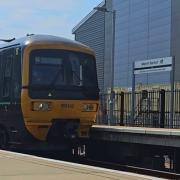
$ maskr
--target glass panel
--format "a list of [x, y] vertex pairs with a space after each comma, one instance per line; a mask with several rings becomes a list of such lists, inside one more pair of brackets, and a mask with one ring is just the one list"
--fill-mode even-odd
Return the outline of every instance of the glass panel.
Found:
[[4, 76], [6, 77], [10, 77], [11, 75], [11, 66], [12, 60], [12, 56], [10, 55], [11, 56], [7, 56], [7, 59], [5, 64], [6, 64], [5, 68], [5, 72]]
[[97, 82], [96, 69], [95, 60], [93, 56], [86, 54], [78, 52], [69, 51], [63, 50], [54, 50], [50, 49], [46, 50], [45, 49], [43, 50], [33, 50], [30, 55], [30, 84], [38, 86], [39, 85], [43, 85], [51, 87], [51, 86], [55, 87], [64, 86], [75, 86], [79, 87], [82, 86], [86, 86], [97, 87]]

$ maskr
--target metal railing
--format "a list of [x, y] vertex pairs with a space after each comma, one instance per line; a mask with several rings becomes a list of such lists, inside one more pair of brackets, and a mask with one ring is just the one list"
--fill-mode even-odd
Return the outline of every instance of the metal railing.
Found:
[[[99, 111], [97, 115], [97, 124], [108, 124], [109, 121], [111, 125], [120, 125], [129, 126], [146, 127], [169, 128], [180, 128], [180, 90], [174, 90], [174, 97], [173, 120], [173, 127], [171, 124], [171, 116], [170, 118], [171, 110], [171, 92], [163, 90], [157, 91], [148, 91], [144, 90], [140, 92], [135, 92], [135, 108], [131, 109], [132, 100], [132, 96], [131, 92], [126, 92], [116, 93], [114, 98], [113, 105], [113, 117], [114, 118], [110, 119], [109, 104], [110, 98], [110, 94], [100, 94], [100, 102]], [[131, 116], [133, 110], [134, 117]]]

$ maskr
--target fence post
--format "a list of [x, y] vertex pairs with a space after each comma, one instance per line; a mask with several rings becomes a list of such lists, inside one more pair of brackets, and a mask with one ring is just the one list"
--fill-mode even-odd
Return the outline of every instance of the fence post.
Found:
[[120, 97], [121, 97], [120, 104], [120, 126], [123, 126], [125, 124], [123, 123], [124, 117], [124, 92], [121, 92]]
[[160, 128], [164, 128], [165, 120], [165, 91], [163, 88], [160, 92]]
[[131, 119], [130, 123], [133, 127], [134, 124], [134, 120], [135, 108], [135, 76], [134, 72], [135, 66], [135, 62], [133, 62], [132, 73], [132, 98], [131, 113]]
[[175, 57], [173, 57], [172, 62], [171, 78], [171, 95], [170, 110], [170, 128], [173, 128], [173, 121], [174, 111], [173, 113], [174, 109], [174, 79], [175, 65]]
[[108, 125], [111, 125], [111, 123], [114, 123], [114, 106], [115, 92], [113, 91], [111, 91], [110, 96], [109, 105], [109, 109], [110, 113], [109, 111]]

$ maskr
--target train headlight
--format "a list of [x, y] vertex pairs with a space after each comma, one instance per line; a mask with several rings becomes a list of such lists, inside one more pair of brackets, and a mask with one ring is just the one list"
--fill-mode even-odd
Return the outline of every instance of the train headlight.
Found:
[[87, 103], [89, 104], [83, 104], [83, 106], [82, 111], [87, 112], [96, 112], [97, 110], [98, 105], [97, 104], [93, 104]]
[[33, 102], [32, 105], [32, 110], [35, 111], [50, 111], [51, 109], [51, 103], [47, 102]]

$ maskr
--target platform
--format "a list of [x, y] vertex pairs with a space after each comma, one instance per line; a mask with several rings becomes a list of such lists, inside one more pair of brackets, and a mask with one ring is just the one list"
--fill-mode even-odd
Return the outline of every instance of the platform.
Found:
[[142, 144], [155, 145], [173, 147], [180, 147], [180, 129], [172, 129], [158, 128], [154, 128], [134, 127], [117, 126], [99, 125], [95, 125], [92, 127], [92, 131], [91, 135], [93, 139], [102, 140], [106, 140], [116, 142], [135, 143]]
[[0, 179], [5, 180], [55, 180], [59, 179], [66, 180], [122, 180], [129, 180], [143, 180], [158, 179], [148, 176], [140, 175], [118, 171], [101, 168], [94, 167], [90, 166], [77, 164], [49, 159], [41, 158], [34, 156], [4, 151], [0, 151]]

